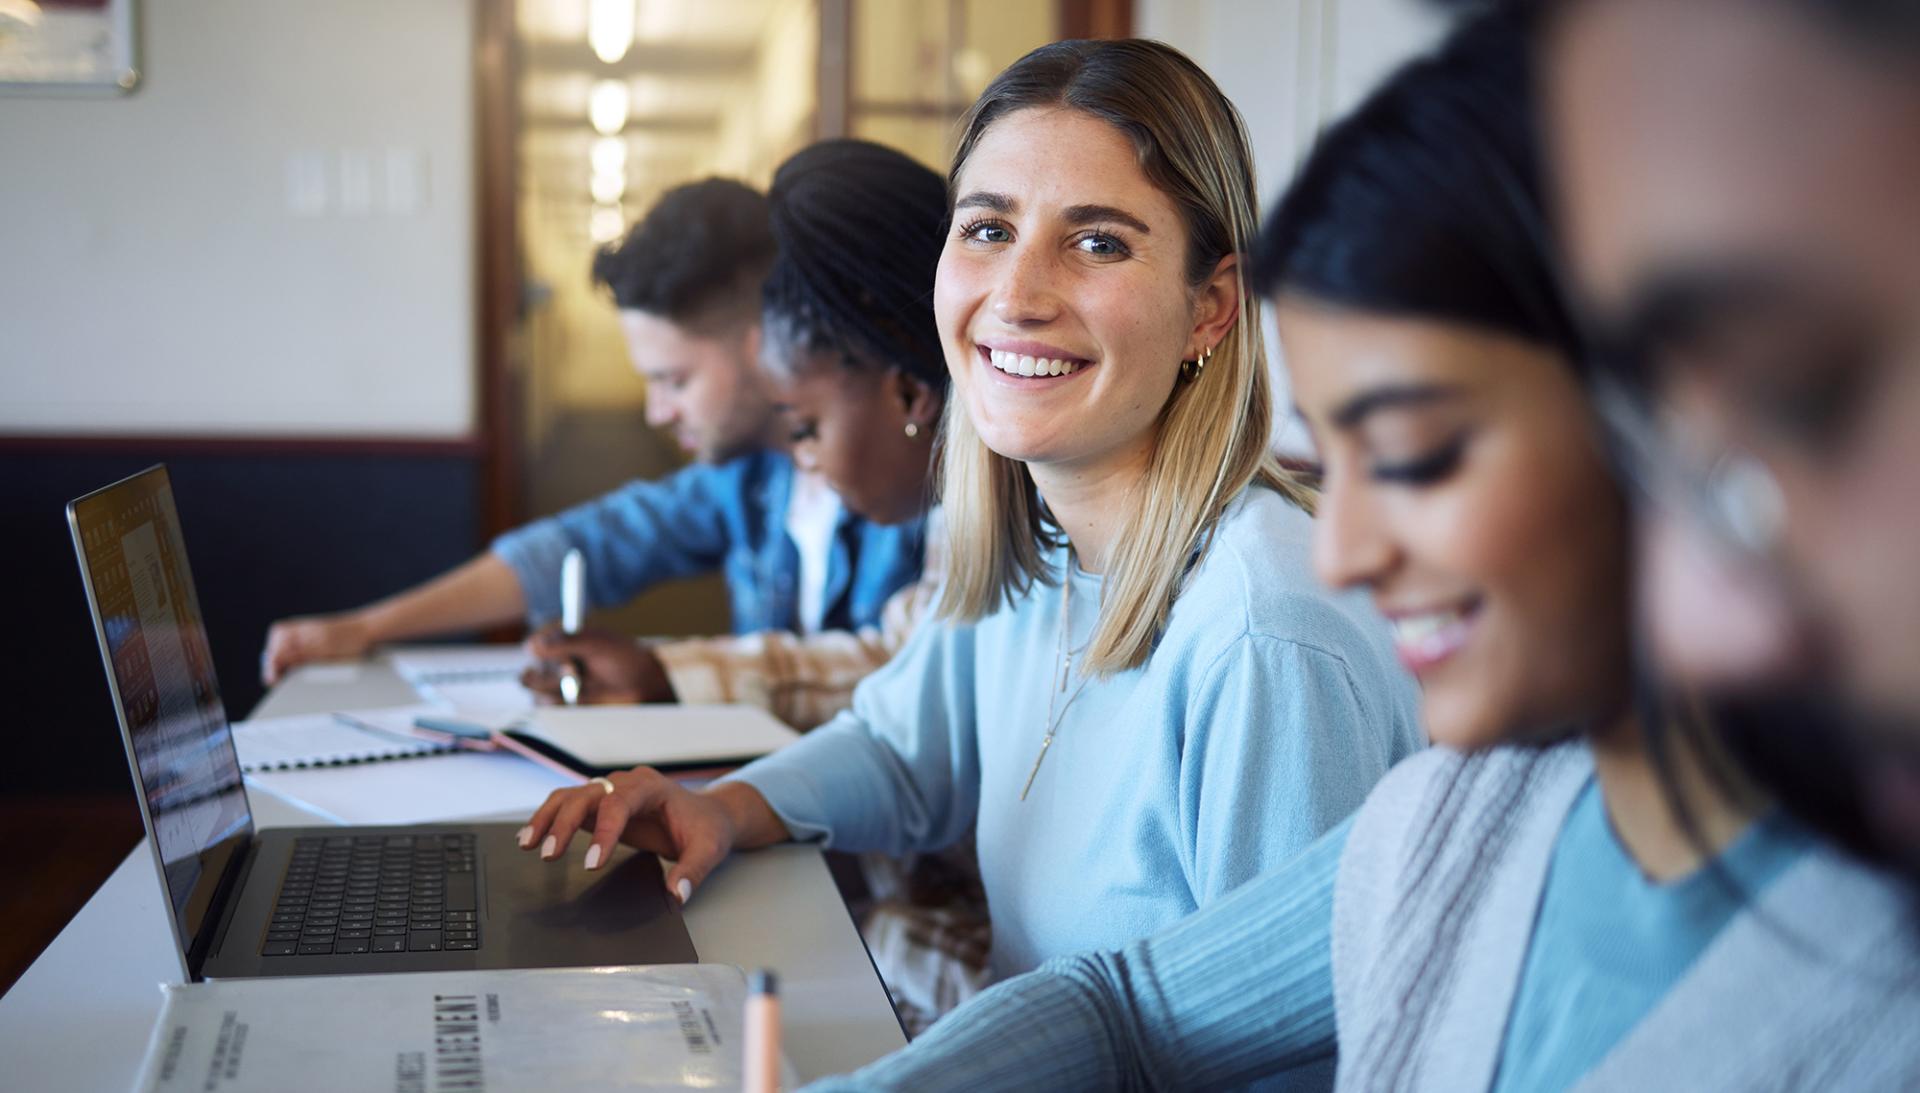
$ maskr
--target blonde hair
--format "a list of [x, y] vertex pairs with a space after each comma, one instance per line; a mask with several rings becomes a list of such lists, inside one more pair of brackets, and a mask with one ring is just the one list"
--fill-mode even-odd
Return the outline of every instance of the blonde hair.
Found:
[[[1145, 663], [1189, 574], [1207, 548], [1224, 511], [1250, 482], [1267, 485], [1310, 513], [1313, 493], [1274, 458], [1269, 449], [1272, 401], [1256, 297], [1243, 269], [1238, 276], [1239, 315], [1196, 378], [1178, 382], [1158, 418], [1156, 443], [1146, 473], [1128, 499], [1127, 532], [1117, 538], [1106, 564], [1100, 616], [1083, 662], [1089, 672], [1104, 677]], [[1251, 153], [1241, 116], [1208, 76], [1184, 54], [1157, 41], [1066, 41], [1038, 48], [997, 76], [967, 114], [949, 180], [950, 196], [968, 156], [991, 124], [1009, 113], [1030, 107], [1065, 106], [1105, 120], [1131, 138], [1147, 179], [1176, 202], [1189, 233], [1186, 278], [1191, 291], [1209, 281], [1223, 257], [1245, 254], [1257, 228], [1257, 205]], [[950, 552], [942, 615], [977, 621], [1054, 577], [1044, 555], [1062, 542], [1024, 465], [987, 448], [957, 398], [946, 408], [941, 476]]]

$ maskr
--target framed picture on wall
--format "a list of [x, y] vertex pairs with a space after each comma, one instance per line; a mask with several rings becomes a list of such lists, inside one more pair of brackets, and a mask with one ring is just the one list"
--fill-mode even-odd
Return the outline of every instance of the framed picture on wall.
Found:
[[136, 88], [141, 75], [137, 64], [135, 0], [0, 0], [0, 95], [123, 94]]

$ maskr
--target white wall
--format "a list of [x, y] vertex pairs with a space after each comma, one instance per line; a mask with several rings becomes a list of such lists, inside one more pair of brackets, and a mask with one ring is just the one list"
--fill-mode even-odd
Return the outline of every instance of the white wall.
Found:
[[148, 0], [142, 10], [142, 85], [132, 96], [108, 99], [0, 98], [0, 432], [454, 437], [470, 434], [474, 423], [472, 11], [466, 0]]
[[1350, 108], [1388, 71], [1435, 41], [1446, 23], [1434, 6], [1414, 0], [1137, 0], [1136, 29], [1142, 36], [1163, 40], [1185, 51], [1212, 75], [1245, 116], [1254, 149], [1263, 203], [1272, 203], [1322, 127]]
[[[1445, 27], [1445, 18], [1418, 0], [1137, 0], [1136, 29], [1142, 36], [1160, 39], [1185, 51], [1211, 75], [1244, 115], [1253, 147], [1263, 208], [1272, 206], [1320, 131], [1350, 108], [1391, 69], [1432, 44]], [[1292, 421], [1284, 364], [1269, 320], [1268, 345], [1276, 370], [1277, 447], [1290, 454], [1308, 454], [1305, 432]]]

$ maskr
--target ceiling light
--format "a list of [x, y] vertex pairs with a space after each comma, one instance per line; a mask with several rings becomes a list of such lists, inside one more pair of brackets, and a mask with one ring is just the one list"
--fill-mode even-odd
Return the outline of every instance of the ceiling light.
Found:
[[612, 64], [622, 60], [634, 40], [635, 24], [635, 0], [590, 0], [587, 36], [589, 45], [602, 62]]
[[591, 125], [598, 132], [607, 136], [618, 134], [624, 127], [628, 119], [630, 104], [628, 85], [623, 81], [610, 79], [597, 82], [590, 91], [588, 114]]
[[619, 238], [625, 228], [624, 219], [620, 206], [613, 204], [602, 204], [593, 206], [589, 219], [589, 236], [595, 244], [605, 244]]
[[610, 205], [618, 203], [624, 195], [626, 186], [625, 172], [611, 173], [595, 171], [591, 176], [590, 191], [594, 201], [600, 204]]
[[595, 174], [625, 174], [628, 151], [626, 141], [618, 137], [600, 137], [593, 142], [590, 155], [592, 169]]

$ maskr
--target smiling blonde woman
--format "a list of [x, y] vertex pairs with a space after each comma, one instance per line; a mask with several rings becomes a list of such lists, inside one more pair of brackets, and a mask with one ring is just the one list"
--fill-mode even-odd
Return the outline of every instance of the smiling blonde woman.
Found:
[[946, 847], [973, 830], [993, 921], [991, 969], [1001, 975], [1029, 970], [1051, 956], [1132, 940], [1179, 919], [1295, 853], [1352, 811], [1389, 766], [1417, 745], [1413, 694], [1377, 618], [1316, 586], [1309, 572], [1309, 495], [1266, 455], [1270, 404], [1256, 309], [1237, 258], [1253, 230], [1254, 184], [1246, 139], [1235, 109], [1192, 61], [1157, 42], [1063, 42], [1036, 50], [997, 78], [971, 112], [949, 184], [954, 214], [931, 300], [953, 386], [945, 421], [950, 574], [942, 615], [856, 691], [852, 709], [789, 748], [698, 794], [645, 770], [614, 775], [613, 787], [558, 792], [533, 818], [524, 841], [557, 858], [581, 826], [591, 826], [590, 864], [619, 837], [676, 859], [668, 882], [686, 896], [727, 853], [790, 838], [893, 854]]

